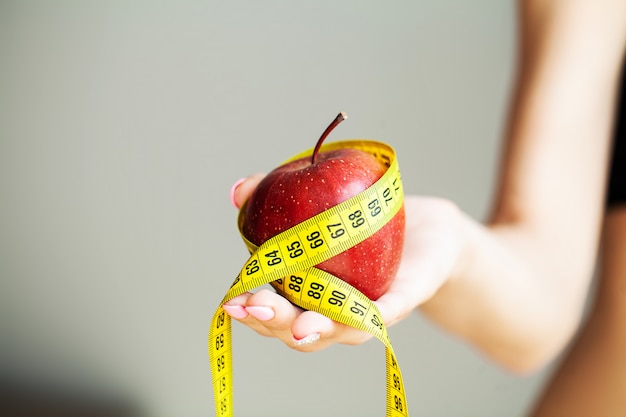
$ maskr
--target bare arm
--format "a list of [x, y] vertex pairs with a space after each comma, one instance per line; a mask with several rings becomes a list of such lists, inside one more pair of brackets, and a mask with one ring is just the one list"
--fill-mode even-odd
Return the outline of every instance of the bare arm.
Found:
[[616, 87], [626, 36], [626, 1], [540, 1], [531, 0], [520, 3], [521, 37], [519, 71], [496, 202], [490, 222], [484, 227], [469, 220], [465, 222], [466, 249], [453, 276], [421, 309], [445, 328], [464, 337], [509, 368], [519, 371], [532, 370], [554, 357], [569, 340], [578, 323], [593, 270], [603, 209], [605, 184]]
[[[402, 263], [390, 290], [376, 301], [387, 325], [392, 325], [418, 308], [443, 328], [467, 340], [487, 355], [507, 368], [521, 372], [535, 369], [554, 357], [569, 340], [578, 323], [594, 265], [603, 205], [615, 90], [626, 34], [626, 0], [527, 0], [520, 4], [521, 37], [519, 71], [503, 160], [501, 178], [492, 215], [487, 225], [480, 224], [466, 216], [451, 202], [435, 198], [408, 196], [405, 201], [407, 226]], [[361, 331], [336, 323], [321, 315], [295, 307], [277, 294], [262, 290], [255, 294], [245, 294], [229, 301], [225, 307], [232, 317], [264, 335], [278, 338], [292, 348], [304, 351], [320, 350], [334, 343], [359, 344], [371, 337]], [[261, 178], [256, 175], [233, 189], [233, 202], [240, 207]]]
[[602, 241], [602, 258], [600, 264], [600, 277], [594, 303], [587, 320], [541, 395], [531, 415], [535, 417], [544, 417], [565, 415], [569, 417], [590, 416], [609, 416], [624, 415], [626, 408], [626, 334], [626, 293], [622, 290], [626, 283], [626, 208], [624, 205], [607, 210]]

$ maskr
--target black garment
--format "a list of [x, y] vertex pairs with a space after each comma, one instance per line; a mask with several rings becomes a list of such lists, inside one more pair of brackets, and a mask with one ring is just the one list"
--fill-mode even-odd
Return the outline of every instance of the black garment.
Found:
[[616, 117], [615, 136], [614, 140], [612, 162], [609, 180], [608, 191], [608, 205], [626, 204], [626, 65], [623, 72], [621, 90], [619, 102]]

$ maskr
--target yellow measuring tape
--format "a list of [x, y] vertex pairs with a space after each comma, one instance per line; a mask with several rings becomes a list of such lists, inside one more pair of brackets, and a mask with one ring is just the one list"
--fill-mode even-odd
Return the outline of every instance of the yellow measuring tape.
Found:
[[[314, 266], [356, 245], [371, 236], [388, 222], [403, 206], [403, 191], [399, 168], [393, 148], [381, 142], [362, 140], [333, 142], [322, 146], [320, 152], [348, 147], [363, 150], [375, 156], [388, 167], [384, 175], [370, 187], [357, 195], [273, 237], [258, 247], [241, 235], [251, 254], [223, 299], [213, 317], [209, 333], [208, 345], [217, 417], [233, 417], [233, 399], [231, 319], [222, 307], [225, 302], [239, 295], [268, 283], [291, 302], [305, 309], [318, 312], [336, 321], [370, 333], [384, 343], [386, 356], [386, 417], [408, 416], [404, 385], [400, 369], [379, 310], [371, 300], [357, 289], [338, 278]], [[312, 155], [310, 150], [294, 156], [285, 162]], [[244, 206], [239, 214], [239, 230], [243, 222]]]

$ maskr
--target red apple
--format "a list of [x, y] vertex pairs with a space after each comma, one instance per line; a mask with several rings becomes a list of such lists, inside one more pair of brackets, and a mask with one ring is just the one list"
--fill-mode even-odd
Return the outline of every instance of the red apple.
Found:
[[[330, 131], [347, 116], [341, 112], [322, 134], [311, 156], [289, 162], [271, 171], [260, 183], [250, 197], [245, 207], [245, 217], [241, 231], [247, 239], [257, 245], [301, 222], [350, 198], [368, 188], [386, 172], [387, 167], [368, 152], [350, 148], [343, 148], [319, 153], [320, 146]], [[373, 235], [357, 245], [315, 266], [330, 273], [352, 285], [371, 299], [376, 300], [387, 291], [398, 269], [404, 238], [405, 215], [403, 206], [392, 219]]]

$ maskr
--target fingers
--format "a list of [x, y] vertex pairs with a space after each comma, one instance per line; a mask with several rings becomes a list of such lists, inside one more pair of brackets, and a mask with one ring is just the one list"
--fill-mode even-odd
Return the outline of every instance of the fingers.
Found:
[[279, 295], [266, 289], [262, 289], [255, 294], [250, 293], [246, 293], [230, 300], [224, 305], [225, 311], [235, 319], [256, 331], [262, 335], [270, 337], [276, 337], [287, 343], [292, 342], [291, 324], [302, 311], [287, 300]]
[[262, 289], [255, 294], [247, 293], [229, 300], [224, 306], [225, 311], [234, 319], [247, 326], [264, 336], [277, 338], [290, 348], [304, 352], [312, 352], [321, 350], [335, 343], [354, 345], [360, 344], [371, 338], [369, 334], [354, 328], [336, 322], [318, 313], [311, 311], [304, 311], [300, 308], [292, 304], [282, 296], [266, 289]]
[[240, 208], [249, 197], [252, 192], [256, 187], [260, 181], [264, 178], [265, 174], [258, 173], [251, 176], [242, 178], [234, 183], [230, 191], [230, 198], [232, 203], [236, 208]]
[[[233, 318], [264, 336], [277, 338], [291, 348], [302, 351], [314, 351], [322, 349], [331, 343], [316, 343], [322, 335], [315, 331], [310, 333], [293, 336], [292, 327], [303, 314], [303, 310], [292, 304], [285, 298], [267, 289], [263, 289], [255, 294], [247, 293], [229, 300], [224, 306], [225, 311]], [[314, 324], [313, 327], [321, 327]]]
[[361, 344], [373, 337], [370, 334], [355, 328], [336, 322], [329, 318], [319, 313], [312, 311], [304, 311], [294, 322], [292, 328], [294, 339], [299, 340], [303, 340], [311, 335], [319, 334], [319, 339], [311, 349], [318, 350], [334, 344], [356, 345]]

